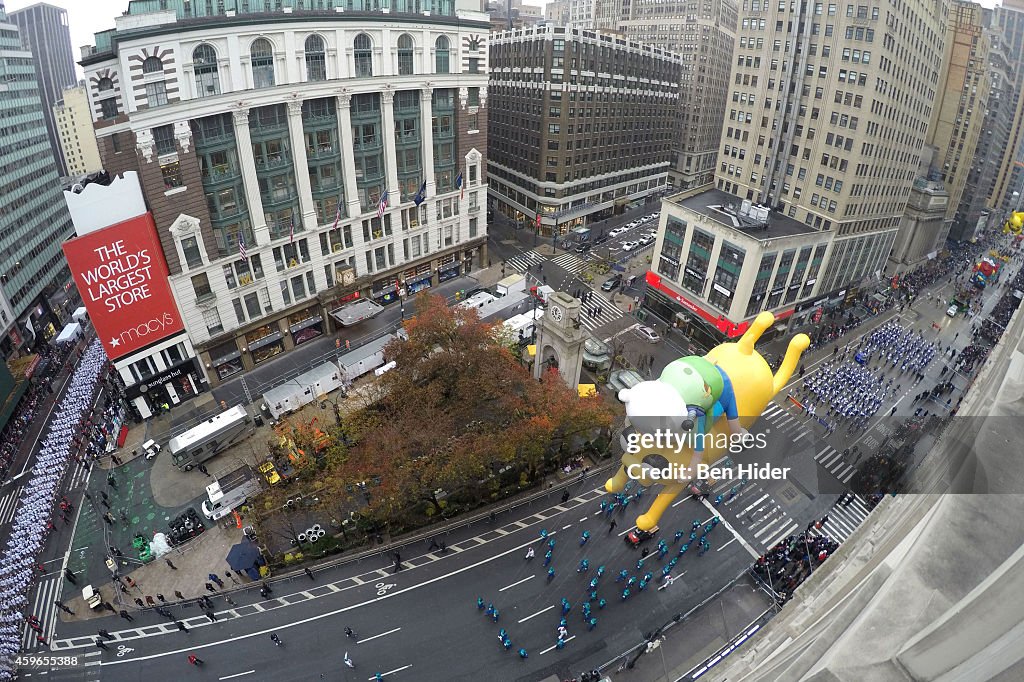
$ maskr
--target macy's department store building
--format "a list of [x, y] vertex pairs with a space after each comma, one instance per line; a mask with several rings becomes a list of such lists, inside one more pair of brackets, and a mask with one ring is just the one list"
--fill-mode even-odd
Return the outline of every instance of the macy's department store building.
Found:
[[126, 387], [125, 397], [141, 420], [189, 399], [208, 388], [208, 383], [187, 333], [168, 280], [168, 272], [152, 216], [146, 209], [135, 173], [126, 173], [124, 177], [114, 178], [110, 185], [88, 184], [78, 193], [64, 192], [77, 236], [63, 245], [71, 271], [97, 334]]

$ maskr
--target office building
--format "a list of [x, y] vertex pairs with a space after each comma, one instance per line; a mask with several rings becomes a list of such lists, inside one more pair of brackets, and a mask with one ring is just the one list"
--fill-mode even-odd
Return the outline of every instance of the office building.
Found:
[[984, 123], [985, 107], [989, 97], [988, 53], [989, 45], [983, 26], [983, 8], [976, 3], [953, 0], [947, 25], [942, 70], [919, 168], [907, 204], [907, 209], [886, 268], [887, 273], [894, 274], [913, 268], [942, 249], [950, 230], [975, 158], [975, 152]]
[[5, 357], [51, 338], [78, 304], [61, 249], [61, 242], [73, 234], [70, 218], [64, 204], [45, 123], [50, 108], [42, 104], [34, 57], [21, 42], [17, 26], [10, 22], [0, 5], [0, 125], [5, 131], [0, 149], [0, 165], [5, 171], [0, 187], [4, 208], [0, 213], [0, 284], [5, 302], [0, 308], [0, 328], [4, 332], [0, 344], [0, 353]]
[[491, 35], [491, 39], [489, 188], [492, 205], [510, 218], [538, 226], [544, 234], [560, 233], [653, 200], [667, 188], [674, 118], [679, 102], [680, 57], [660, 49], [632, 43], [615, 36], [551, 25]]
[[993, 195], [1001, 164], [1011, 133], [1011, 126], [1016, 104], [1014, 97], [1014, 68], [1001, 32], [992, 28], [994, 12], [986, 8], [984, 23], [990, 47], [988, 55], [988, 70], [989, 92], [985, 108], [985, 117], [973, 160], [955, 216], [949, 237], [954, 240], [963, 241], [976, 238], [987, 228], [1002, 223], [1003, 215], [994, 210]]
[[556, 25], [566, 25], [569, 21], [569, 0], [554, 0], [546, 4], [544, 14], [546, 20]]
[[1010, 66], [1013, 78], [1010, 96], [1013, 103], [1013, 117], [1009, 127], [1010, 132], [999, 166], [999, 170], [989, 204], [996, 215], [994, 220], [1000, 224], [1007, 213], [1019, 209], [1024, 192], [1024, 0], [1007, 0], [994, 9], [994, 22], [993, 29], [998, 31], [1001, 37], [1001, 44]]
[[32, 53], [35, 59], [36, 76], [43, 106], [48, 139], [61, 176], [67, 174], [56, 126], [50, 111], [53, 106], [62, 99], [63, 90], [77, 83], [73, 53], [70, 37], [67, 13], [65, 9], [45, 3], [38, 3], [9, 14], [10, 21], [19, 27], [23, 47]]
[[143, 13], [135, 2], [82, 58], [103, 166], [113, 174], [138, 170], [188, 334], [213, 384], [339, 328], [345, 319], [330, 316], [347, 302], [364, 297], [386, 304], [486, 264], [487, 15], [443, 0], [435, 0], [428, 14], [417, 4], [394, 4], [386, 14], [367, 5], [365, 11], [347, 12], [347, 0], [327, 0], [321, 5], [334, 13], [252, 2], [229, 13], [201, 3], [169, 3], [168, 10]]
[[62, 99], [53, 108], [53, 115], [63, 156], [67, 169], [67, 175], [73, 178], [103, 169], [94, 132], [85, 84], [64, 90]]
[[[699, 330], [708, 341], [736, 337], [759, 311], [768, 310], [799, 324], [833, 301], [844, 301], [862, 285], [877, 285], [899, 228], [918, 169], [942, 69], [948, 4], [915, 0], [898, 4], [752, 3], [741, 16], [714, 190], [678, 195], [666, 200], [649, 278], [658, 280], [647, 292], [662, 295], [659, 316]], [[666, 235], [672, 215], [679, 223]]]
[[[749, 32], [737, 46], [739, 6], [734, 0], [697, 3], [681, 0], [635, 0], [620, 2], [622, 8], [618, 28], [629, 40], [660, 47], [683, 57], [678, 125], [670, 180], [676, 189], [683, 190], [709, 184], [713, 181], [729, 95], [742, 85], [753, 87], [749, 80], [758, 76], [737, 73], [741, 81], [733, 83], [729, 80], [735, 54], [759, 54], [767, 49], [763, 32]], [[767, 12], [768, 0], [764, 0], [764, 10], [760, 3], [755, 3], [758, 9], [747, 15], [761, 17]]]

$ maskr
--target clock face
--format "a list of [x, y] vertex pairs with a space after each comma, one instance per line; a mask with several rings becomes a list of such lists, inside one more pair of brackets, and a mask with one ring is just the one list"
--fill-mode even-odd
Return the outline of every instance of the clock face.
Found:
[[557, 322], [561, 321], [563, 317], [563, 312], [561, 308], [557, 306], [552, 306], [550, 312], [552, 319]]

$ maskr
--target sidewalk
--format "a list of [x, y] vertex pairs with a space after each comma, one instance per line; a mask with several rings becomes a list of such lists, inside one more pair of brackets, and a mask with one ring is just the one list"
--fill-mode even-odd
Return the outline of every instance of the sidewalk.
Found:
[[[675, 682], [709, 658], [713, 657], [734, 638], [771, 606], [771, 602], [762, 591], [754, 589], [751, 580], [744, 578], [717, 597], [702, 606], [681, 623], [667, 630], [656, 647], [641, 656], [632, 669], [623, 669], [625, 662], [634, 660], [636, 652], [614, 662], [602, 672], [614, 682], [624, 681], [637, 682]], [[684, 585], [678, 584], [665, 589], [686, 589]]]

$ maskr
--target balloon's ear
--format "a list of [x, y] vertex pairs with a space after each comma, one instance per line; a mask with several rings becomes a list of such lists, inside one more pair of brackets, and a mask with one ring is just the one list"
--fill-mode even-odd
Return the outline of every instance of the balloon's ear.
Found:
[[693, 415], [689, 414], [681, 418], [680, 427], [679, 425], [680, 430], [685, 432], [690, 431], [695, 427], [695, 419]]

